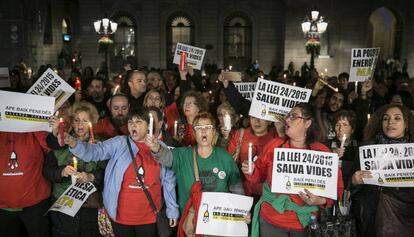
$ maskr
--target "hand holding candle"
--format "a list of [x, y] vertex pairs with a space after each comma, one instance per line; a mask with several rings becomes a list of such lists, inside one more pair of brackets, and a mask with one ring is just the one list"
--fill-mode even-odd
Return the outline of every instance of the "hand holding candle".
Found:
[[184, 71], [186, 70], [187, 60], [187, 56], [186, 52], [182, 51], [184, 52], [181, 52], [181, 54], [179, 68], [180, 71]]
[[248, 152], [248, 172], [251, 176], [253, 170], [252, 169], [252, 165], [253, 161], [252, 156], [252, 143], [249, 143]]

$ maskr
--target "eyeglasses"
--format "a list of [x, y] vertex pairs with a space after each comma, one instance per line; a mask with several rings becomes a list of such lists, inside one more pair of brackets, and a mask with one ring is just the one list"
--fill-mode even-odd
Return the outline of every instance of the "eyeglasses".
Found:
[[198, 126], [194, 126], [194, 130], [197, 132], [198, 131], [209, 131], [213, 129], [213, 125], [196, 125]]
[[310, 118], [308, 117], [303, 117], [297, 114], [293, 114], [295, 113], [291, 114], [287, 114], [285, 118], [285, 120], [288, 120], [289, 119], [293, 121], [299, 119], [301, 119], [306, 120]]

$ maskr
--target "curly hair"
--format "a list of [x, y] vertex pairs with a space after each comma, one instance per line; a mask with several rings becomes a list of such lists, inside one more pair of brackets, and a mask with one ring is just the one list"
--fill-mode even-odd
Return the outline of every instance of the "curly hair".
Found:
[[367, 125], [364, 130], [364, 141], [374, 140], [377, 134], [383, 132], [382, 129], [382, 122], [384, 115], [388, 110], [392, 108], [396, 108], [400, 110], [402, 112], [405, 124], [407, 128], [406, 133], [407, 131], [410, 138], [410, 139], [414, 139], [414, 117], [410, 110], [406, 107], [401, 105], [395, 104], [387, 104], [378, 109], [374, 114], [370, 120], [369, 120]]
[[99, 114], [96, 108], [93, 104], [90, 103], [85, 101], [81, 101], [73, 104], [71, 110], [71, 120], [72, 122], [74, 118], [76, 113], [83, 112], [85, 112], [89, 114], [90, 121], [92, 124], [96, 124], [99, 118]]
[[158, 93], [160, 97], [160, 107], [161, 109], [164, 108], [166, 101], [165, 103], [165, 98], [163, 93], [161, 93], [161, 91], [157, 89], [152, 89], [147, 92], [146, 93], [143, 101], [143, 105], [146, 106], [147, 106], [147, 102], [149, 98], [149, 96], [153, 93]]

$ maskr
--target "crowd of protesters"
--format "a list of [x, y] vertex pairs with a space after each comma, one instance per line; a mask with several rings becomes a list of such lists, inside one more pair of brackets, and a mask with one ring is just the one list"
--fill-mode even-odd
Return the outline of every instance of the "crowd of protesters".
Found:
[[[186, 204], [191, 198], [194, 179], [194, 161], [197, 165], [203, 191], [230, 192], [254, 197], [254, 206], [245, 221], [251, 223], [250, 234], [254, 236], [308, 236], [309, 216], [332, 206], [334, 200], [315, 195], [307, 190], [298, 194], [278, 195], [271, 192], [274, 148], [293, 148], [337, 153], [341, 164], [338, 174], [338, 199], [352, 203], [350, 214], [355, 220], [357, 236], [408, 236], [414, 232], [414, 188], [387, 188], [364, 184], [363, 179], [372, 175], [369, 171], [361, 171], [358, 148], [364, 144], [381, 144], [412, 143], [414, 139], [414, 79], [410, 79], [406, 71], [378, 67], [372, 78], [357, 85], [349, 80], [349, 74], [322, 75], [305, 64], [298, 71], [291, 62], [287, 69], [275, 66], [267, 75], [254, 65], [243, 72], [243, 82], [255, 82], [259, 77], [276, 82], [312, 89], [311, 101], [296, 105], [285, 117], [273, 122], [249, 115], [250, 103], [237, 90], [233, 82], [225, 80], [222, 73], [226, 69], [218, 69], [216, 65], [206, 64], [201, 72], [187, 66], [184, 71], [141, 68], [133, 70], [128, 66], [110, 80], [104, 78], [104, 73], [95, 74], [90, 66], [66, 75], [63, 69], [54, 70], [73, 87], [78, 79], [81, 86], [50, 120], [54, 132], [0, 132], [0, 232], [9, 236], [102, 236], [98, 226], [98, 213], [104, 207], [108, 214], [115, 236], [157, 236], [156, 216], [141, 184], [137, 182], [137, 172], [141, 175], [157, 210], [165, 203], [170, 226], [176, 228], [181, 215], [187, 213]], [[53, 203], [71, 183], [71, 176], [75, 175], [80, 183], [92, 182], [98, 190], [84, 204], [74, 218], [56, 211], [47, 212]], [[50, 65], [43, 65], [31, 76], [23, 62], [10, 71], [11, 87], [3, 90], [25, 93]], [[59, 141], [58, 131], [59, 117], [66, 123], [64, 141]], [[248, 143], [252, 144], [254, 164], [248, 171]], [[78, 170], [73, 169], [72, 156], [79, 157]], [[224, 116], [230, 116], [231, 127], [226, 127]], [[225, 178], [218, 178], [217, 167], [226, 174]], [[280, 204], [282, 197], [291, 207], [286, 209]], [[346, 137], [345, 146], [340, 146], [342, 137]], [[150, 121], [152, 130], [149, 136], [148, 129]], [[326, 83], [339, 90], [333, 91]]]

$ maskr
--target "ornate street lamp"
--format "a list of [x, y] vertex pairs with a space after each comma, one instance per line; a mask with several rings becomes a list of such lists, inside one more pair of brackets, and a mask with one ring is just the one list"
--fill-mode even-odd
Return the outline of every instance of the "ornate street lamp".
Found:
[[319, 55], [320, 49], [320, 35], [324, 33], [327, 29], [328, 23], [324, 21], [322, 16], [319, 16], [319, 12], [315, 10], [311, 12], [311, 18], [307, 17], [305, 21], [301, 23], [302, 30], [307, 40], [305, 44], [306, 50], [308, 54], [311, 54], [311, 58], [310, 67], [314, 69], [314, 59], [315, 55]]
[[117, 23], [112, 21], [105, 17], [103, 19], [95, 21], [94, 24], [95, 31], [100, 35], [102, 35], [98, 42], [99, 49], [98, 49], [100, 53], [103, 52], [105, 53], [105, 66], [104, 71], [106, 79], [107, 80], [109, 79], [108, 60], [108, 48], [113, 42], [108, 36], [115, 33], [117, 29]]

